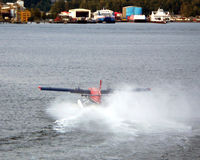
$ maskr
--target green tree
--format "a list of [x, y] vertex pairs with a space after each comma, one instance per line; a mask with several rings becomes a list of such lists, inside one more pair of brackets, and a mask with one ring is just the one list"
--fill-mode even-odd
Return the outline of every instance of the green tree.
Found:
[[186, 2], [182, 4], [181, 7], [181, 15], [187, 17], [194, 15], [193, 14], [192, 5], [190, 3]]
[[87, 0], [82, 0], [79, 7], [82, 8], [88, 8], [88, 5]]
[[61, 12], [66, 10], [66, 8], [65, 1], [63, 0], [58, 0], [60, 1], [56, 1], [52, 6], [50, 10], [50, 11], [52, 14], [54, 18], [58, 15], [57, 14]]
[[200, 0], [194, 0], [192, 1], [193, 11], [194, 13], [192, 14], [196, 15], [200, 15]]
[[40, 21], [41, 17], [41, 12], [39, 8], [36, 8], [34, 11], [34, 21]]
[[106, 0], [100, 0], [99, 4], [100, 2], [100, 9], [101, 9], [106, 7]]
[[44, 21], [47, 17], [45, 12], [42, 12], [41, 17]]
[[79, 8], [80, 2], [80, 0], [73, 0], [71, 1], [72, 7], [73, 8]]
[[29, 21], [33, 22], [34, 21], [40, 21], [41, 17], [41, 13], [40, 9], [36, 8], [36, 9], [31, 8], [33, 9], [30, 10], [31, 14], [31, 18], [30, 16]]
[[38, 4], [37, 2], [36, 8], [40, 8], [39, 9], [46, 12], [50, 10], [51, 5], [51, 1], [49, 0], [41, 0]]

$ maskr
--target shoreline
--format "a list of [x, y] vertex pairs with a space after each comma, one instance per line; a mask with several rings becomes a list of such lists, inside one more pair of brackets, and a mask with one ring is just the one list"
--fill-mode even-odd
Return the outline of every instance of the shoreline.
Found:
[[200, 21], [180, 21], [164, 22], [149, 22], [151, 21], [145, 22], [133, 22], [121, 21], [117, 21], [114, 23], [106, 23], [90, 22], [34, 22], [20, 23], [4, 22], [0, 22], [0, 24], [33, 24], [31, 23], [36, 24], [41, 24], [39, 23], [44, 24], [108, 24], [123, 23], [137, 23], [135, 24], [139, 23], [143, 23], [146, 24], [144, 23], [148, 24], [150, 23], [159, 24], [163, 24], [178, 23], [200, 23]]

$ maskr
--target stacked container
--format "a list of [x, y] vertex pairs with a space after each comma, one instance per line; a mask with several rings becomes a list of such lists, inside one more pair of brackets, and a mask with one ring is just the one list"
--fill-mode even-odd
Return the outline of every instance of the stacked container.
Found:
[[124, 19], [126, 19], [132, 15], [142, 15], [142, 8], [140, 7], [130, 6], [126, 6], [128, 7], [123, 7], [122, 14]]

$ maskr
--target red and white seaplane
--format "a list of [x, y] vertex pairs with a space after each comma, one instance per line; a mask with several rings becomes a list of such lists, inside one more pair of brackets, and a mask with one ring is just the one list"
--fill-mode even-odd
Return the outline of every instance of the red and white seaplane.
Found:
[[[59, 88], [47, 87], [43, 87], [39, 86], [38, 88], [43, 91], [54, 91], [65, 92], [81, 94], [81, 96], [89, 97], [87, 98], [92, 102], [96, 104], [100, 104], [101, 102], [102, 95], [107, 95], [112, 93], [116, 90], [109, 89], [103, 90], [101, 89], [102, 85], [102, 80], [100, 80], [100, 84], [99, 88], [97, 88], [93, 87], [88, 89], [82, 89], [78, 88], [74, 89], [66, 88]], [[149, 91], [152, 89], [148, 88], [138, 88], [131, 90], [137, 92], [144, 91]], [[83, 106], [80, 100], [78, 100], [78, 104], [81, 106]]]

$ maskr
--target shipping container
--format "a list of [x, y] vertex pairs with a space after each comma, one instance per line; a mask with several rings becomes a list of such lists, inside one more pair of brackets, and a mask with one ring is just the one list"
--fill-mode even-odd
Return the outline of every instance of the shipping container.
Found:
[[134, 11], [134, 15], [142, 15], [142, 8], [140, 7], [135, 7]]
[[142, 8], [140, 7], [130, 6], [126, 6], [128, 7], [123, 7], [123, 14], [122, 12], [123, 18], [126, 18], [126, 20], [128, 16], [129, 17], [132, 15], [142, 15]]

